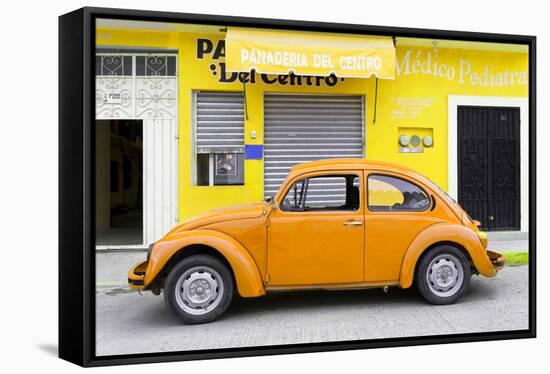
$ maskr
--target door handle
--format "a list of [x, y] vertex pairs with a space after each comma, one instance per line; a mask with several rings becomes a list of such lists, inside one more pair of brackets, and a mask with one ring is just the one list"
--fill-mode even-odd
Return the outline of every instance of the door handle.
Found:
[[363, 222], [361, 221], [355, 221], [352, 220], [344, 222], [344, 225], [346, 225], [359, 226], [363, 224]]

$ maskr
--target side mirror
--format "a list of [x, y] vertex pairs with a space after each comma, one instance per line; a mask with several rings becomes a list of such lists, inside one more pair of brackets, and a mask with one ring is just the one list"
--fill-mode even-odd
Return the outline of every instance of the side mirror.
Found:
[[270, 196], [265, 199], [265, 200], [269, 205], [272, 211], [273, 210], [277, 210], [278, 206], [276, 200], [275, 201], [274, 196]]

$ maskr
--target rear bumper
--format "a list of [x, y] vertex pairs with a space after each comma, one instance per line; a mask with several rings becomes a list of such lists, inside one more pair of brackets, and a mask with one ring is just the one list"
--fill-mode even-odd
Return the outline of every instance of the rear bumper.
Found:
[[487, 254], [492, 264], [496, 271], [499, 271], [503, 269], [505, 265], [505, 257], [501, 254], [493, 251], [487, 250]]
[[144, 280], [147, 267], [147, 261], [143, 261], [134, 265], [129, 269], [128, 274], [128, 287], [135, 289], [144, 289], [145, 287]]

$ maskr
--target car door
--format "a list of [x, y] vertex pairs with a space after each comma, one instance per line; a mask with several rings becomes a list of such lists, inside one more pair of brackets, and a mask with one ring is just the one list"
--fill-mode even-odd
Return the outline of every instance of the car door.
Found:
[[298, 177], [289, 183], [286, 191], [281, 194], [282, 198], [269, 216], [268, 237], [268, 262], [269, 286], [297, 286], [359, 282], [363, 281], [364, 247], [364, 184], [363, 171], [341, 171], [311, 174]]
[[367, 206], [365, 212], [365, 282], [386, 282], [391, 283], [399, 280], [402, 261], [408, 246], [417, 235], [427, 227], [435, 223], [442, 222], [432, 212], [434, 202], [429, 193], [428, 189], [413, 179], [395, 173], [371, 171], [366, 173], [367, 189]]

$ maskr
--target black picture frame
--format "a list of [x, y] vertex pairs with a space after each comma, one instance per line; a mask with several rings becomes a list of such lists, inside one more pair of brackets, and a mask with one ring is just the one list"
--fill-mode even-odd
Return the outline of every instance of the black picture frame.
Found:
[[[265, 355], [421, 345], [528, 338], [536, 338], [536, 36], [530, 36], [377, 26], [237, 17], [136, 10], [85, 7], [59, 17], [59, 357], [81, 366], [97, 366]], [[224, 24], [230, 26], [265, 27], [295, 30], [342, 32], [373, 35], [465, 40], [472, 41], [523, 44], [529, 46], [529, 270], [529, 326], [527, 330], [366, 340], [256, 347], [109, 356], [95, 356], [95, 260], [94, 143], [93, 123], [95, 110], [94, 80], [95, 24], [97, 18], [167, 22], [183, 22], [201, 24]]]

